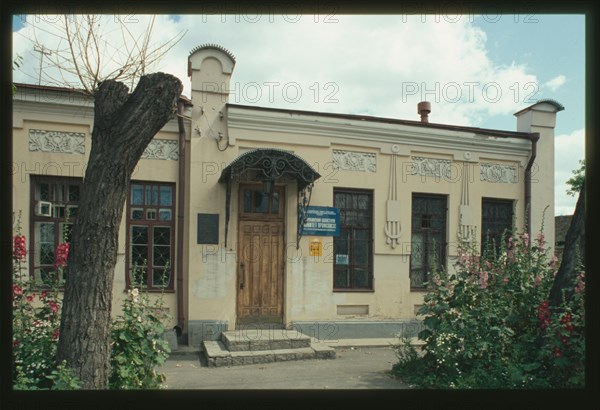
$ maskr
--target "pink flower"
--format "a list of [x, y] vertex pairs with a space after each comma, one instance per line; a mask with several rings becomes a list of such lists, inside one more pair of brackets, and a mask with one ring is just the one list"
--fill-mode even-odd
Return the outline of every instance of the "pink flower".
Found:
[[55, 260], [54, 267], [57, 268], [63, 268], [66, 266], [69, 250], [69, 243], [62, 243], [57, 246], [55, 253]]
[[487, 269], [491, 269], [492, 267], [491, 261], [490, 263], [488, 260], [485, 260], [485, 265]]
[[20, 340], [18, 339], [14, 339], [13, 342], [13, 348], [15, 348], [19, 346], [20, 344]]
[[16, 235], [18, 236], [14, 236], [13, 252], [13, 256], [15, 260], [25, 260], [26, 256], [26, 240], [25, 236], [21, 235], [22, 236]]
[[538, 287], [541, 281], [541, 278], [538, 276], [534, 276], [534, 287]]
[[523, 233], [522, 237], [523, 237], [525, 247], [528, 247], [529, 245], [529, 235], [527, 233]]
[[578, 275], [577, 279], [577, 283], [575, 289], [575, 293], [579, 294], [584, 292], [585, 288], [585, 273], [581, 271], [580, 275]]
[[36, 293], [29, 295], [26, 296], [26, 299], [29, 304], [30, 303], [34, 300], [35, 294]]
[[40, 300], [41, 300], [47, 297], [48, 296], [48, 292], [46, 291], [42, 291], [42, 292], [39, 296]]
[[539, 232], [537, 238], [537, 242], [539, 247], [543, 247], [545, 244], [545, 237], [543, 233], [544, 232]]
[[49, 301], [48, 304], [52, 311], [56, 314], [58, 314], [59, 307], [57, 303], [53, 301]]
[[54, 330], [53, 335], [53, 340], [57, 340], [59, 336], [59, 332], [60, 333], [58, 328]]
[[17, 284], [13, 284], [13, 293], [14, 297], [18, 296], [22, 296], [23, 294], [23, 290]]
[[538, 319], [540, 323], [540, 328], [541, 330], [545, 330], [550, 324], [551, 320], [551, 313], [549, 309], [549, 301], [547, 300], [543, 300], [538, 307]]
[[563, 354], [562, 353], [561, 349], [558, 347], [556, 347], [553, 351], [553, 353], [554, 357], [558, 358], [562, 357]]
[[487, 271], [483, 271], [480, 275], [479, 280], [479, 288], [482, 289], [486, 289], [488, 285], [488, 273]]

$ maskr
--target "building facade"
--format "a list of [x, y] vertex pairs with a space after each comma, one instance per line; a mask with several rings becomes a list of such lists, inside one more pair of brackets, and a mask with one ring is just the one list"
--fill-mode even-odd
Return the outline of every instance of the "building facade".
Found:
[[[517, 132], [428, 123], [429, 104], [419, 103], [420, 121], [245, 106], [227, 102], [236, 58], [228, 51], [213, 44], [194, 48], [188, 59], [188, 74], [191, 78], [191, 100], [182, 98], [183, 121], [171, 120], [148, 146], [133, 175], [121, 225], [113, 294], [113, 310], [116, 314], [129, 286], [141, 282], [151, 291], [163, 291], [174, 325], [194, 345], [217, 338], [222, 330], [266, 326], [295, 328], [324, 340], [348, 337], [390, 337], [419, 329], [418, 307], [422, 304], [428, 273], [439, 264], [452, 269], [459, 236], [469, 236], [478, 241], [488, 238], [498, 245], [507, 229], [528, 227], [535, 235], [543, 223], [548, 244], [554, 244], [554, 130], [556, 113], [564, 108], [555, 101], [543, 100], [517, 113]], [[21, 223], [29, 238], [29, 273], [32, 280], [42, 281], [50, 272], [55, 248], [63, 239], [61, 233], [76, 221], [77, 201], [90, 148], [93, 119], [93, 100], [69, 89], [20, 85], [14, 101], [13, 159], [14, 209], [22, 212]]]

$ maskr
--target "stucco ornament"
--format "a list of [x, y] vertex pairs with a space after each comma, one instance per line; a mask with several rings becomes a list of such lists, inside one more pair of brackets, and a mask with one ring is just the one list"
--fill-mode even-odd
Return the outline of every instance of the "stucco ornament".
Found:
[[60, 131], [51, 131], [47, 130], [29, 129], [29, 151], [34, 152], [38, 151], [41, 152], [67, 153], [76, 154], [85, 154], [85, 134], [83, 133]]
[[517, 170], [516, 166], [512, 165], [507, 165], [491, 163], [480, 163], [480, 180], [483, 181], [495, 183], [517, 183]]
[[150, 142], [144, 151], [142, 155], [142, 159], [149, 159], [172, 160], [178, 160], [178, 141], [174, 140], [156, 139]]
[[336, 168], [342, 170], [366, 172], [376, 173], [376, 154], [372, 153], [349, 151], [333, 150], [333, 163]]

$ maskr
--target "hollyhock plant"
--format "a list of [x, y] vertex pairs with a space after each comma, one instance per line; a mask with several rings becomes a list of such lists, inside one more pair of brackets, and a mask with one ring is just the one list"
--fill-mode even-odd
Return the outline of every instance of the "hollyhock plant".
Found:
[[26, 249], [26, 237], [20, 234], [20, 223], [17, 228], [17, 233], [13, 239], [13, 319], [12, 323], [14, 364], [12, 377], [14, 389], [26, 389], [65, 388], [74, 388], [79, 385], [66, 367], [55, 364], [56, 351], [59, 334], [61, 301], [56, 280], [50, 283], [51, 289], [43, 289], [40, 293], [34, 292], [35, 284], [29, 279], [25, 269]]
[[63, 270], [66, 266], [69, 250], [69, 243], [61, 243], [56, 247], [55, 254], [55, 260], [54, 267], [55, 269], [59, 268], [63, 268]]
[[519, 388], [580, 387], [584, 385], [584, 327], [585, 321], [583, 303], [585, 287], [583, 273], [573, 282], [574, 298], [554, 308], [547, 299], [556, 273], [556, 259], [549, 256], [543, 233], [533, 236], [534, 240], [526, 233], [514, 233], [496, 250], [490, 246], [481, 249], [493, 249], [481, 256], [476, 243], [465, 241], [459, 243], [454, 269], [440, 269], [431, 273], [423, 304], [419, 311], [424, 318], [425, 329], [417, 336], [425, 343], [419, 355], [411, 344], [397, 345], [396, 350], [399, 360], [393, 372], [404, 381], [424, 388]]

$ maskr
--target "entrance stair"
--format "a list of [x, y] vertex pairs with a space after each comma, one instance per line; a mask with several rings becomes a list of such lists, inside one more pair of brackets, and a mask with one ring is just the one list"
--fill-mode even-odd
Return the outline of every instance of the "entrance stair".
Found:
[[295, 360], [320, 359], [335, 359], [335, 349], [325, 344], [312, 341], [310, 337], [292, 329], [252, 329], [228, 331], [222, 333], [220, 341], [203, 341], [203, 351], [209, 367], [238, 366], [236, 365], [257, 364]]

